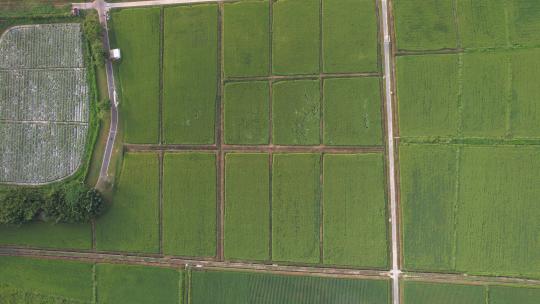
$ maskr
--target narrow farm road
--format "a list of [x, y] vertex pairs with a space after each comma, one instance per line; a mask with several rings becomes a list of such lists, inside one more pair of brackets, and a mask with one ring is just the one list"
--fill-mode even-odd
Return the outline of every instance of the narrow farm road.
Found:
[[[105, 64], [108, 88], [108, 94], [111, 105], [111, 119], [109, 132], [103, 157], [98, 181], [97, 185], [103, 185], [108, 179], [108, 170], [117, 133], [118, 117], [118, 103], [112, 62], [107, 57]], [[93, 9], [97, 10], [100, 22], [104, 30], [103, 35], [103, 43], [105, 51], [108, 53], [110, 49], [110, 45], [107, 21], [108, 8], [106, 2], [102, 0], [97, 0], [91, 3], [76, 3], [72, 6], [79, 9]]]
[[393, 113], [392, 92], [392, 78], [391, 59], [391, 39], [389, 25], [389, 19], [388, 0], [381, 0], [382, 8], [382, 23], [384, 42], [384, 75], [385, 85], [386, 119], [388, 162], [389, 186], [390, 212], [391, 233], [392, 245], [392, 267], [391, 269], [393, 304], [400, 304], [400, 299], [399, 277], [401, 272], [399, 265], [399, 245], [398, 222], [396, 192], [396, 183], [394, 145]]

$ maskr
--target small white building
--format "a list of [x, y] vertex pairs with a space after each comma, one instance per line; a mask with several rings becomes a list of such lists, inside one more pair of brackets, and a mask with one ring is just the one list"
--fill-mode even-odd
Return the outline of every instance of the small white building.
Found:
[[112, 61], [116, 61], [121, 59], [121, 53], [120, 49], [111, 49], [110, 52], [109, 56]]

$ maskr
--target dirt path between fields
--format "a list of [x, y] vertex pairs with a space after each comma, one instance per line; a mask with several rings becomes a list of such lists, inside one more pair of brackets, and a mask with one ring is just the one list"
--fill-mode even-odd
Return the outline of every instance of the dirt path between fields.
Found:
[[[0, 256], [9, 256], [28, 257], [44, 259], [67, 260], [95, 263], [127, 264], [179, 268], [185, 267], [245, 271], [256, 271], [274, 273], [300, 275], [311, 275], [346, 278], [383, 279], [388, 279], [392, 277], [392, 272], [379, 270], [322, 267], [290, 265], [267, 264], [243, 262], [234, 262], [188, 259], [173, 257], [161, 257], [153, 255], [133, 255], [122, 253], [109, 253], [74, 251], [63, 251], [9, 247], [0, 247]], [[401, 276], [411, 280], [446, 282], [469, 284], [525, 285], [530, 286], [540, 286], [540, 280], [505, 277], [471, 276], [472, 275], [438, 273], [406, 272]]]

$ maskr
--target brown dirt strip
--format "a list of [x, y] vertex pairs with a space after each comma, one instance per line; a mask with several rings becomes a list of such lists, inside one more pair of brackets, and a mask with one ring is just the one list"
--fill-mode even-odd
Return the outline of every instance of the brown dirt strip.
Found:
[[[426, 55], [447, 54], [456, 54], [463, 53], [465, 49], [461, 48], [454, 48], [456, 49], [452, 49], [430, 50], [399, 50], [395, 49], [394, 56], [398, 56], [417, 55]], [[392, 45], [396, 46], [395, 45], [396, 41], [392, 40]], [[395, 35], [391, 38], [395, 40]]]
[[365, 72], [363, 73], [328, 73], [312, 74], [282, 75], [261, 76], [255, 77], [229, 77], [225, 79], [225, 83], [231, 82], [252, 81], [261, 81], [266, 80], [270, 81], [289, 80], [296, 80], [311, 79], [313, 80], [321, 78], [340, 78], [363, 77], [383, 77], [379, 72]]
[[316, 153], [372, 153], [383, 152], [385, 151], [383, 146], [329, 146], [325, 145], [311, 146], [299, 146], [277, 145], [221, 145], [221, 148], [215, 145], [151, 145], [127, 144], [124, 147], [126, 152], [150, 152], [161, 151], [168, 152], [189, 151], [240, 152], [267, 152], [284, 153], [288, 152], [307, 153], [311, 152]]
[[219, 81], [218, 85], [219, 91], [217, 111], [216, 134], [216, 139], [218, 151], [217, 158], [218, 156], [217, 187], [217, 196], [216, 200], [217, 204], [217, 210], [216, 235], [217, 239], [216, 248], [216, 256], [218, 261], [224, 261], [224, 191], [225, 193], [224, 184], [224, 169], [225, 171], [224, 162], [225, 162], [222, 147], [224, 140], [223, 136], [224, 132], [224, 59], [223, 34], [224, 24], [223, 19], [224, 5], [221, 1], [218, 5], [218, 69]]

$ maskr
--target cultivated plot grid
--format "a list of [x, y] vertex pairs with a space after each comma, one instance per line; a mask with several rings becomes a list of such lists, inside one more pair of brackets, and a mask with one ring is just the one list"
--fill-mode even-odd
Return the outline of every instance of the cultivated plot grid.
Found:
[[[152, 50], [152, 61], [159, 63], [159, 102], [155, 105], [159, 130], [154, 140], [129, 140], [123, 145], [126, 155], [146, 154], [158, 159], [160, 187], [159, 192], [159, 249], [156, 254], [168, 256], [198, 257], [203, 259], [221, 261], [229, 260], [269, 263], [276, 261], [286, 264], [386, 269], [388, 263], [387, 242], [384, 151], [378, 23], [378, 7], [375, 1], [340, 1], [310, 1], [307, 9], [314, 22], [313, 39], [316, 43], [313, 69], [303, 73], [302, 66], [294, 71], [288, 71], [289, 67], [273, 63], [283, 60], [283, 54], [273, 54], [276, 49], [283, 53], [282, 39], [302, 39], [297, 37], [276, 37], [276, 27], [282, 36], [297, 35], [294, 30], [288, 30], [283, 16], [290, 20], [306, 9], [293, 1], [276, 2], [261, 1], [153, 8], [146, 10], [147, 17], [142, 17], [144, 11], [137, 9], [112, 12], [112, 30], [121, 31], [124, 25], [121, 16], [130, 14], [151, 20], [151, 26], [145, 27], [159, 49]], [[363, 260], [353, 253], [354, 258], [336, 257], [330, 248], [332, 241], [324, 238], [325, 233], [336, 233], [332, 224], [325, 226], [327, 208], [324, 197], [325, 177], [323, 167], [327, 166], [327, 158], [338, 167], [353, 164], [372, 171], [354, 179], [360, 183], [371, 183], [376, 192], [371, 200], [376, 201], [375, 216], [377, 257], [371, 255]], [[215, 208], [206, 211], [215, 215], [215, 236], [211, 237], [206, 230], [195, 231], [206, 244], [186, 250], [170, 245], [172, 225], [168, 213], [179, 212], [171, 207], [171, 195], [173, 164], [181, 164], [200, 155], [212, 155], [210, 163], [214, 164], [215, 183], [207, 189], [216, 195]], [[264, 189], [254, 195], [254, 199], [267, 198], [266, 215], [260, 215], [265, 228], [261, 233], [264, 248], [253, 255], [227, 254], [227, 189], [231, 187], [225, 176], [229, 176], [228, 163], [243, 157], [260, 157], [261, 171], [252, 173], [265, 178]], [[276, 234], [283, 233], [275, 223], [275, 217], [283, 217], [275, 207], [277, 201], [297, 198], [276, 196], [287, 180], [293, 181], [302, 177], [275, 167], [277, 162], [290, 162], [293, 167], [296, 157], [301, 162], [306, 161], [306, 174], [317, 180], [304, 185], [313, 191], [313, 201], [303, 203], [314, 215], [311, 232], [305, 230], [313, 250], [308, 253], [299, 251], [290, 255], [276, 250]], [[192, 64], [183, 58], [201, 45], [216, 50], [213, 60], [195, 53], [188, 57], [191, 62], [211, 62], [211, 68], [203, 67], [188, 77], [201, 80], [196, 85], [216, 79], [217, 85], [207, 87], [214, 92], [213, 115], [205, 108], [196, 109], [192, 118], [183, 116], [188, 109], [173, 121], [170, 117], [178, 110], [172, 105], [207, 97], [200, 94], [204, 87], [192, 92], [190, 87], [177, 94], [177, 86], [184, 87], [183, 78], [176, 69]], [[350, 35], [357, 35], [356, 30], [365, 31], [366, 39], [350, 47], [367, 59], [344, 70], [343, 60], [356, 60], [333, 54], [337, 50], [325, 44], [325, 39], [336, 39], [330, 34], [335, 30], [336, 16], [350, 8], [354, 9], [349, 19], [355, 20], [359, 11], [367, 16], [369, 31], [355, 23]], [[248, 41], [261, 34], [235, 24], [235, 19], [244, 9], [262, 15], [247, 21], [266, 29], [260, 42], [266, 46], [250, 50], [245, 41], [236, 41], [240, 30], [246, 31]], [[212, 137], [209, 143], [204, 130], [200, 140], [182, 130], [198, 124], [196, 118], [203, 117], [212, 124], [201, 125], [203, 129], [212, 126]], [[183, 50], [172, 42], [179, 40], [191, 41]], [[187, 26], [199, 35], [194, 36], [180, 29]], [[202, 169], [206, 172], [207, 160], [199, 159]], [[338, 119], [346, 111], [353, 112], [343, 120]], [[123, 103], [128, 104], [134, 97], [124, 96]], [[119, 77], [123, 81], [123, 70], [128, 67], [119, 67]], [[340, 240], [332, 246], [350, 246]], [[116, 43], [121, 42], [120, 32], [115, 32]], [[176, 171], [176, 179], [183, 180], [187, 178]], [[369, 54], [363, 54], [362, 44], [369, 48]], [[252, 63], [259, 68], [254, 71], [247, 71]], [[345, 161], [333, 161], [334, 154]], [[175, 204], [187, 204], [178, 197]], [[294, 224], [287, 229], [297, 230], [299, 226]], [[207, 206], [208, 201], [200, 201], [199, 206]], [[310, 165], [320, 169], [311, 172]], [[257, 134], [247, 134], [255, 128]], [[101, 247], [97, 237], [97, 251]], [[263, 104], [254, 107], [254, 101]], [[334, 172], [334, 178], [343, 178]], [[207, 41], [201, 37], [212, 37]]]
[[89, 96], [86, 72], [84, 66], [82, 44], [82, 32], [79, 24], [45, 24], [43, 25], [17, 26], [9, 28], [0, 39], [0, 140], [2, 144], [0, 148], [0, 183], [19, 184], [43, 184], [61, 179], [74, 173], [80, 166], [86, 142], [89, 114]]

